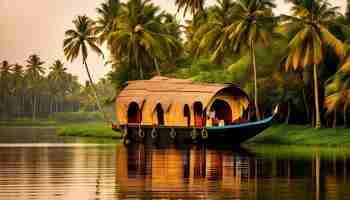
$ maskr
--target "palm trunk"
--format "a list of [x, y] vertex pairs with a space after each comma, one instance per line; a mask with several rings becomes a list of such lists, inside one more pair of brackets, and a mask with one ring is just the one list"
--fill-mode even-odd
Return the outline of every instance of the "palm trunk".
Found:
[[157, 74], [159, 77], [161, 75], [159, 66], [158, 65], [157, 59], [155, 57], [154, 62]]
[[254, 81], [254, 101], [256, 112], [257, 119], [259, 120], [261, 119], [259, 107], [258, 102], [258, 94], [257, 77], [256, 60], [255, 53], [255, 49], [253, 41], [251, 44], [251, 58], [253, 67]]
[[312, 108], [311, 115], [311, 125], [314, 126], [315, 126], [315, 110], [316, 109]]
[[140, 75], [140, 79], [143, 80], [144, 79], [144, 75], [143, 70], [138, 61], [139, 58], [138, 55], [135, 59], [136, 67], [138, 68]]
[[96, 101], [97, 106], [99, 110], [103, 115], [104, 118], [107, 123], [112, 123], [111, 121], [104, 111], [100, 103], [99, 96], [98, 96], [96, 88], [94, 84], [88, 67], [85, 59], [83, 59], [83, 63], [85, 67], [86, 71], [88, 75], [89, 81], [93, 91]]
[[288, 106], [287, 110], [288, 108], [287, 113], [286, 119], [285, 123], [288, 124], [289, 124], [290, 114], [291, 107], [290, 102], [289, 100], [287, 104], [288, 105], [287, 108]]
[[337, 124], [337, 109], [335, 108], [334, 112], [333, 123], [332, 127], [335, 128], [336, 128]]
[[50, 98], [50, 114], [54, 113], [53, 112], [53, 104], [54, 98]]
[[305, 88], [303, 87], [302, 91], [303, 99], [304, 104], [306, 113], [307, 117], [306, 115], [307, 120], [310, 120], [310, 112], [308, 103], [305, 92]]
[[33, 107], [32, 105], [33, 109], [32, 107], [33, 110], [32, 115], [32, 119], [35, 120], [36, 118], [36, 95], [34, 95], [33, 98]]
[[21, 97], [21, 117], [23, 117], [25, 112], [25, 97], [22, 92]]
[[314, 82], [314, 91], [315, 105], [315, 109], [316, 121], [315, 128], [317, 129], [321, 128], [320, 110], [319, 105], [319, 99], [318, 82], [318, 77], [317, 68], [317, 64], [314, 64], [313, 70]]
[[343, 112], [344, 126], [345, 128], [347, 125], [347, 111], [348, 103], [345, 103]]
[[350, 0], [347, 0], [346, 13], [345, 13], [347, 21], [349, 21], [350, 19]]

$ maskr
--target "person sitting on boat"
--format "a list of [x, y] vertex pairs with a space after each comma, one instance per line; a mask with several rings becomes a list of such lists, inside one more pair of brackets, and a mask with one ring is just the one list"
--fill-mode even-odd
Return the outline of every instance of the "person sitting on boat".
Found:
[[218, 124], [218, 119], [216, 118], [216, 114], [214, 110], [213, 110], [211, 111], [210, 111], [208, 116], [209, 120], [208, 119], [210, 126], [217, 126]]

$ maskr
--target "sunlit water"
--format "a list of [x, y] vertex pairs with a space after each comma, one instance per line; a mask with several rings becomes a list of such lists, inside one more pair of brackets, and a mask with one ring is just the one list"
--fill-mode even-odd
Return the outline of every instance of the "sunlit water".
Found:
[[221, 149], [210, 147], [172, 147], [160, 148], [138, 145], [126, 147], [116, 142], [106, 141], [95, 141], [72, 138], [64, 138], [55, 136], [54, 129], [38, 129], [18, 128], [2, 129], [0, 131], [0, 199], [8, 200], [41, 199], [69, 199], [73, 200], [86, 199], [267, 199], [298, 199], [350, 199], [350, 149], [339, 148], [295, 147], [282, 146], [278, 147], [252, 146], [236, 149]]

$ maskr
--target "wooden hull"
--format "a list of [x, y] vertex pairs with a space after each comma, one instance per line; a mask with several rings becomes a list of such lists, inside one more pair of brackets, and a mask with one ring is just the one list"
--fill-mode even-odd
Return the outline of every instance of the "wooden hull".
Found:
[[[154, 143], [158, 144], [175, 143], [179, 144], [192, 143], [218, 143], [235, 144], [239, 144], [257, 135], [269, 127], [272, 123], [274, 116], [269, 117], [269, 118], [255, 122], [232, 125], [217, 127], [207, 127], [206, 130], [208, 132], [203, 132], [203, 129], [198, 128], [176, 127], [167, 127], [165, 126], [154, 128], [150, 126], [145, 126], [129, 125], [127, 129], [127, 139], [131, 142]], [[140, 134], [140, 128], [142, 131]]]

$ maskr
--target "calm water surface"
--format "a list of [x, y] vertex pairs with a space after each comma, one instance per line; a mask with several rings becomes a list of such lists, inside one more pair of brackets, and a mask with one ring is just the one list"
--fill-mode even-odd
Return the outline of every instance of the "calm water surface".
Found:
[[54, 129], [0, 128], [0, 199], [8, 200], [41, 199], [69, 199], [73, 200], [86, 199], [255, 199], [299, 199], [350, 199], [350, 149], [340, 148], [297, 147], [281, 146], [277, 147], [259, 146], [252, 146], [236, 149], [222, 149], [206, 147], [170, 147], [164, 148], [148, 147], [139, 145], [126, 147], [115, 142], [107, 141], [95, 141], [72, 138], [64, 138], [55, 136]]

